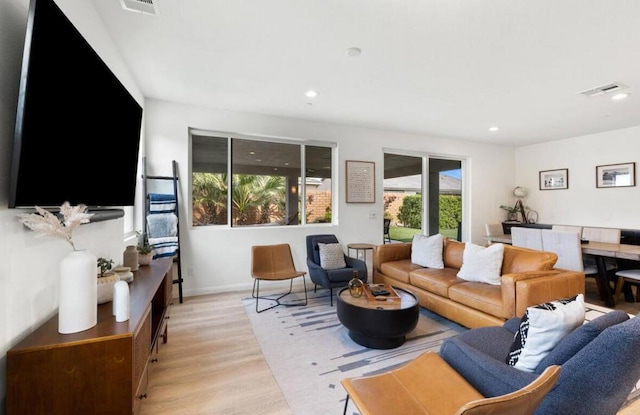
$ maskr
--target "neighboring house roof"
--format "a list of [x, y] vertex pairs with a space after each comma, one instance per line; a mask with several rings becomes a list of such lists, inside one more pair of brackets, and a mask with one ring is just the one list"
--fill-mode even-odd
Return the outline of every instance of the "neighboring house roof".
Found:
[[[421, 190], [421, 175], [413, 175], [411, 176], [406, 176], [389, 179], [385, 179], [383, 183], [384, 191], [395, 191], [414, 192], [419, 193]], [[461, 180], [452, 176], [441, 174], [440, 177], [440, 194], [454, 194], [461, 195]]]

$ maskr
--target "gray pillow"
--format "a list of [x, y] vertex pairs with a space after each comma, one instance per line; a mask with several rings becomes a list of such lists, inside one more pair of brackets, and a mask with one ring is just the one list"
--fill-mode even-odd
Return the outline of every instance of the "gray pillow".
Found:
[[344, 257], [344, 252], [342, 246], [338, 243], [318, 243], [319, 250], [320, 264], [323, 269], [329, 270], [333, 269], [346, 268], [346, 263]]

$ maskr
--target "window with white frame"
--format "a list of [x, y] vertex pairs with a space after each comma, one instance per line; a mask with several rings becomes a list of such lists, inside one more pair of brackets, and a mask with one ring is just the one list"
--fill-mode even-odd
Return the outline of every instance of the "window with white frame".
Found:
[[384, 150], [384, 180], [383, 184], [384, 218], [390, 220], [389, 239], [400, 241], [410, 241], [414, 234], [422, 233], [428, 235], [440, 233], [449, 238], [462, 240], [462, 226], [463, 188], [462, 171], [464, 162], [462, 158], [453, 157], [431, 156], [427, 154]]
[[294, 225], [332, 222], [332, 165], [334, 144], [254, 137], [197, 131], [191, 131], [192, 225], [197, 226], [225, 225], [234, 227], [249, 226]]

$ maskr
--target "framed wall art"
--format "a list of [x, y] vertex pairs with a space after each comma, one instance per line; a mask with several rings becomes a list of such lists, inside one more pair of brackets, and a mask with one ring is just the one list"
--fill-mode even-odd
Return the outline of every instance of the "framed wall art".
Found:
[[346, 160], [346, 203], [375, 203], [375, 163], [373, 162]]
[[613, 164], [596, 166], [596, 188], [622, 187], [628, 187], [635, 186], [635, 162], [628, 162], [630, 163]]
[[555, 190], [568, 189], [569, 185], [568, 169], [557, 169], [555, 170], [547, 170], [539, 172], [539, 186], [540, 190]]

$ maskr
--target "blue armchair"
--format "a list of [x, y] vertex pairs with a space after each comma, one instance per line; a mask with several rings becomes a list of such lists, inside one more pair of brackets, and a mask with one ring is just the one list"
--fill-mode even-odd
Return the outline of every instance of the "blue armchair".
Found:
[[320, 264], [320, 260], [318, 243], [338, 243], [337, 237], [332, 234], [320, 234], [316, 235], [306, 235], [307, 263], [310, 278], [314, 284], [314, 293], [318, 285], [325, 288], [329, 289], [331, 305], [333, 305], [333, 288], [342, 287], [346, 286], [353, 277], [353, 271], [358, 271], [358, 277], [365, 283], [368, 277], [366, 264], [364, 261], [349, 257], [345, 255], [345, 262], [347, 266], [343, 268], [327, 270], [323, 269]]
[[558, 343], [548, 356], [543, 359], [533, 373], [522, 371], [506, 364], [505, 360], [520, 322], [519, 318], [510, 319], [502, 326], [476, 328], [444, 341], [439, 353], [441, 357], [482, 394], [487, 397], [499, 396], [519, 389], [533, 380], [549, 365], [562, 365], [562, 371], [556, 385], [546, 396], [534, 414], [539, 415], [615, 415], [624, 403], [640, 376], [640, 317], [631, 318], [624, 312], [616, 310], [599, 317], [577, 328]]

